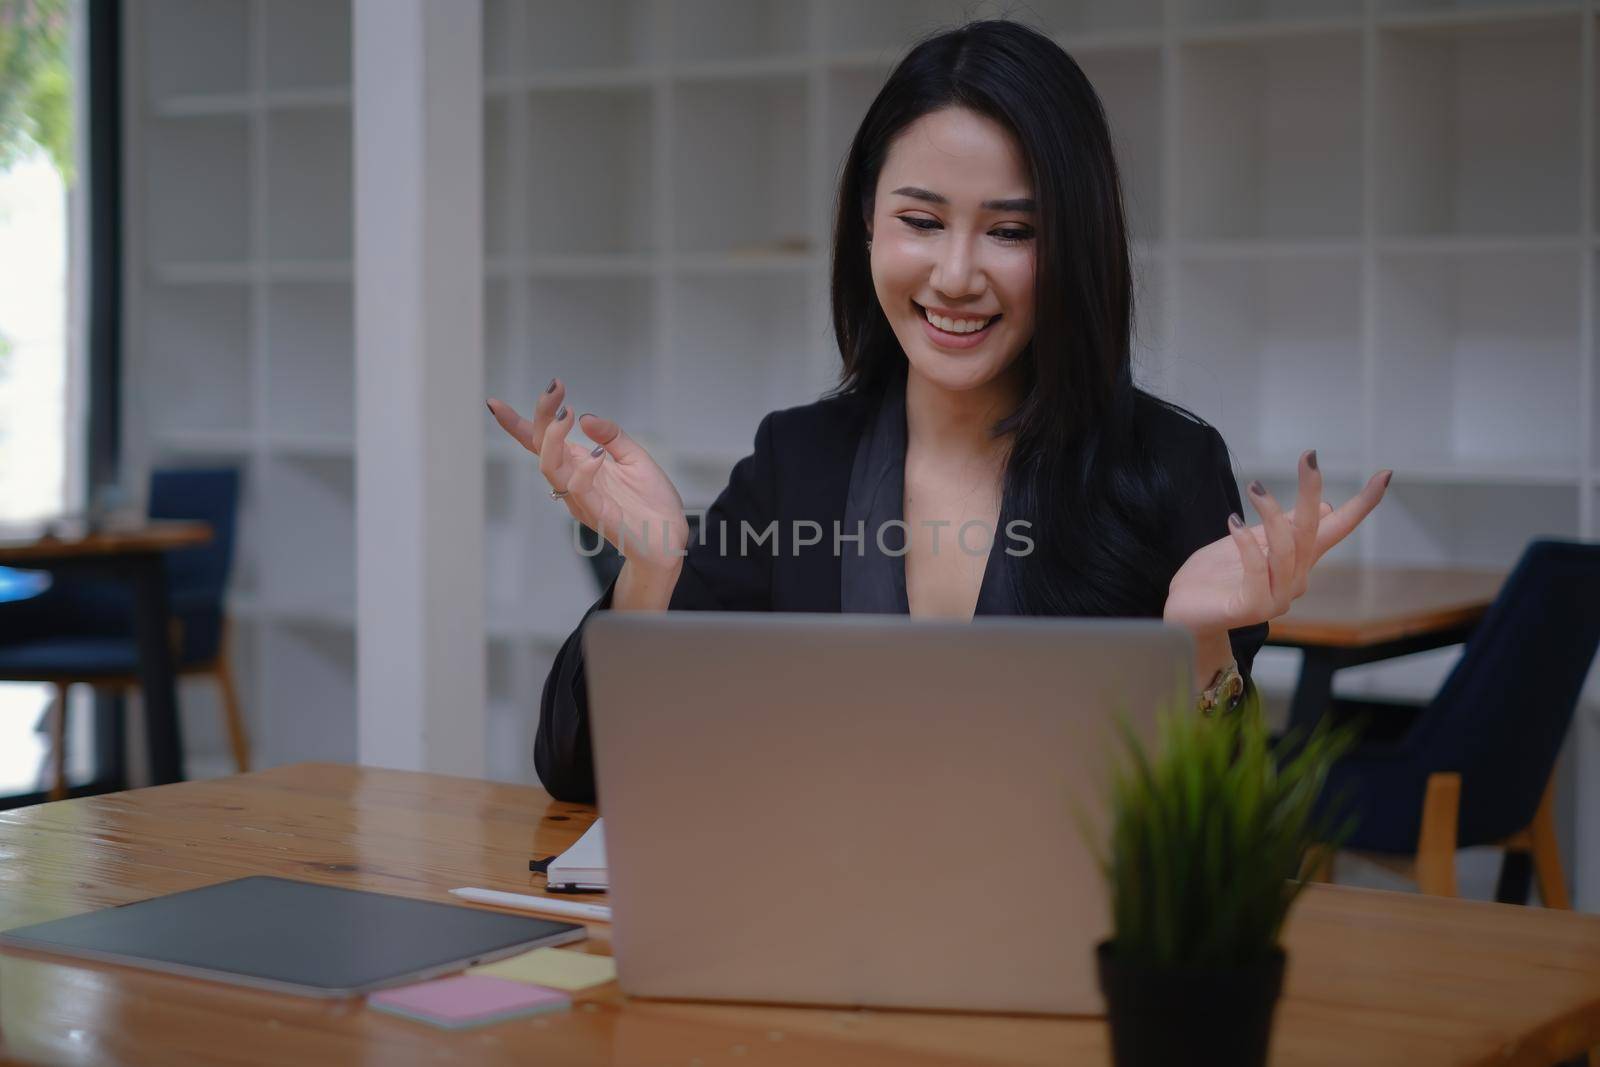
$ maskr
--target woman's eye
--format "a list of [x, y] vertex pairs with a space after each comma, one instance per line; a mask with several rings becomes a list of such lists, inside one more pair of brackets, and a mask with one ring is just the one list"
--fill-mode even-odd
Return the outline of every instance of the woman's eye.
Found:
[[[1017, 243], [1031, 239], [1033, 235], [1032, 230], [1014, 228], [1002, 228], [990, 232], [1004, 243]], [[942, 228], [941, 224], [936, 220], [903, 216], [897, 216], [902, 222], [916, 230], [925, 232]]]

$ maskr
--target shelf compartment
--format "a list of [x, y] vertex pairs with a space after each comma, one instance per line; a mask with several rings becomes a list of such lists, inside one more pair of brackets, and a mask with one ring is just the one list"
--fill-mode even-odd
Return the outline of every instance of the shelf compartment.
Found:
[[347, 763], [355, 761], [357, 749], [356, 644], [354, 632], [337, 628], [280, 621], [269, 622], [262, 633], [261, 656], [263, 702], [260, 762], [266, 766], [310, 760]]
[[1360, 263], [1355, 259], [1184, 264], [1181, 270], [1181, 306], [1174, 353], [1175, 398], [1217, 427], [1241, 463], [1282, 465], [1291, 470], [1303, 450], [1314, 447], [1331, 465], [1358, 460], [1362, 451], [1362, 367], [1360, 337]]
[[1484, 26], [1384, 29], [1378, 45], [1377, 212], [1381, 232], [1391, 235], [1569, 234], [1578, 229], [1580, 168], [1578, 126], [1581, 39], [1578, 18], [1534, 19]]
[[1181, 168], [1184, 175], [1179, 202], [1182, 237], [1205, 240], [1358, 237], [1362, 228], [1361, 39], [1357, 33], [1335, 33], [1265, 43], [1193, 44], [1182, 47]]
[[549, 666], [548, 656], [530, 656], [528, 648], [497, 642], [490, 645], [487, 656], [486, 776], [489, 780], [537, 785], [537, 778], [532, 759], [535, 727], [538, 721], [541, 685]]
[[277, 111], [267, 117], [267, 167], [266, 240], [268, 257], [275, 260], [348, 261], [352, 258], [353, 232], [351, 115], [335, 110]]
[[[494, 279], [485, 282], [484, 305], [485, 388], [489, 397], [502, 399], [525, 414], [536, 398], [529, 395], [524, 375], [520, 373], [520, 363], [527, 357], [517, 348], [513, 320], [513, 299], [520, 299], [521, 287], [513, 281]], [[505, 435], [491, 417], [485, 431], [491, 442]]]
[[354, 432], [354, 405], [353, 292], [348, 284], [274, 284], [267, 293], [267, 405], [269, 430], [275, 437], [352, 440]]
[[142, 149], [148, 261], [152, 263], [175, 261], [236, 261], [250, 256], [250, 151], [248, 121], [242, 117], [210, 117], [150, 120], [145, 126]]
[[1364, 0], [1180, 0], [1179, 16], [1183, 24], [1190, 27], [1255, 26], [1291, 28], [1300, 23], [1313, 24], [1339, 19], [1359, 20], [1363, 16]]
[[527, 251], [537, 255], [627, 253], [653, 250], [651, 98], [650, 90], [540, 92], [530, 94], [527, 133], [528, 173], [521, 189], [509, 189], [485, 206], [490, 211], [507, 209], [509, 196], [523, 196], [528, 204], [542, 209], [527, 234], [512, 234], [510, 248], [491, 247], [490, 251]]
[[564, 3], [555, 8], [519, 0], [486, 0], [483, 13], [484, 69], [486, 79], [495, 80], [549, 72], [636, 66], [657, 60], [656, 5], [647, 0], [583, 0], [579, 3]]
[[1578, 0], [1473, 0], [1378, 0], [1377, 7], [1380, 20], [1391, 23], [1402, 20], [1414, 25], [1463, 25], [1513, 20], [1552, 14], [1578, 13], [1583, 7]]
[[832, 193], [836, 190], [852, 140], [868, 109], [887, 79], [891, 68], [887, 65], [858, 68], [833, 67], [827, 71], [826, 109], [823, 157], [820, 163], [825, 180], [824, 187]]
[[265, 82], [267, 90], [294, 90], [348, 88], [351, 82], [352, 17], [350, 0], [267, 0], [264, 7]]
[[823, 17], [826, 25], [826, 48], [833, 53], [882, 50], [885, 59], [894, 59], [906, 51], [909, 43], [936, 32], [994, 12], [971, 0], [875, 0], [867, 4], [856, 0], [817, 0], [824, 3]]
[[1579, 534], [1579, 499], [1577, 487], [1444, 485], [1420, 485], [1403, 482], [1397, 474], [1382, 503], [1365, 522], [1372, 524], [1378, 558], [1392, 564], [1481, 566], [1510, 569], [1531, 539], [1546, 536], [1574, 538]]
[[1440, 468], [1515, 465], [1550, 467], [1553, 475], [1577, 468], [1579, 453], [1578, 369], [1578, 254], [1562, 252], [1389, 255], [1380, 257], [1378, 291], [1377, 459], [1384, 465]]
[[826, 36], [822, 46], [829, 55], [894, 60], [917, 40], [975, 19], [1015, 18], [1063, 42], [1127, 39], [1130, 35], [1147, 33], [1158, 38], [1163, 19], [1161, 0], [1035, 0], [1022, 6], [1002, 0], [875, 0], [866, 4], [855, 0], [823, 0]]
[[251, 337], [252, 310], [249, 292], [244, 286], [216, 286], [202, 288], [151, 286], [145, 291], [143, 360], [135, 379], [146, 425], [154, 429], [182, 432], [240, 431], [251, 427]]
[[484, 164], [483, 169], [483, 242], [485, 257], [504, 259], [526, 253], [526, 228], [519, 229], [512, 224], [518, 198], [526, 196], [522, 174], [523, 166], [517, 160], [517, 132], [514, 128], [514, 109], [506, 99], [488, 98], [484, 102], [483, 123]]
[[[1041, 27], [1058, 39], [1065, 39], [1069, 45], [1074, 37], [1089, 38], [1126, 31], [1147, 31], [1159, 37], [1163, 24], [1163, 4], [1160, 0], [1037, 0], [1023, 9], [1032, 17], [1036, 17]], [[1083, 59], [1074, 53], [1075, 58]]]
[[[537, 457], [529, 454], [524, 465], [489, 463], [485, 470], [485, 510], [484, 543], [481, 558], [484, 566], [486, 605], [490, 619], [513, 618], [528, 609], [533, 600], [528, 595], [527, 556], [536, 550], [529, 531], [519, 519], [516, 483], [521, 479], [542, 478], [537, 469]], [[552, 507], [565, 512], [553, 502]]]
[[274, 456], [265, 462], [261, 484], [261, 594], [266, 607], [271, 613], [312, 618], [337, 618], [353, 616], [355, 600], [354, 462], [351, 458]]
[[169, 98], [188, 95], [244, 94], [249, 88], [249, 34], [250, 14], [248, 0], [150, 0], [141, 9], [144, 67], [149, 102], [158, 105]]
[[676, 127], [672, 141], [675, 199], [675, 247], [682, 251], [806, 251], [810, 249], [804, 130], [807, 124], [806, 89], [804, 79], [786, 77], [754, 82], [687, 82], [677, 86]]
[[712, 61], [805, 56], [810, 46], [810, 6], [789, 0], [677, 0], [672, 17], [675, 61], [689, 63]]
[[673, 326], [662, 425], [671, 428], [674, 449], [720, 451], [743, 455], [749, 448], [757, 421], [769, 411], [816, 399], [807, 387], [814, 360], [810, 355], [822, 323], [808, 315], [806, 287], [788, 278], [680, 278], [672, 280]]
[[1161, 168], [1163, 78], [1160, 51], [1140, 48], [1089, 52], [1075, 57], [1103, 103], [1110, 124], [1127, 210], [1130, 234], [1134, 239], [1155, 240], [1163, 234]]
[[[589, 412], [616, 420], [629, 433], [646, 433], [654, 426], [654, 395], [652, 283], [636, 279], [588, 279], [568, 281], [536, 281], [527, 286], [528, 350], [512, 357], [532, 360], [526, 379], [540, 390], [556, 375], [566, 383], [566, 398], [577, 412]], [[582, 442], [585, 438], [575, 426], [571, 439]], [[523, 398], [530, 406], [533, 398]]]

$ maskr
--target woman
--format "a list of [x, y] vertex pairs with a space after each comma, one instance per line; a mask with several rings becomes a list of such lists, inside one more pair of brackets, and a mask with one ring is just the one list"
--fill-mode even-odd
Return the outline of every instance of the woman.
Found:
[[[846, 158], [836, 205], [831, 311], [844, 366], [839, 387], [820, 402], [767, 415], [692, 544], [680, 496], [666, 475], [615, 421], [587, 414], [574, 418], [561, 381], [553, 379], [529, 419], [496, 400], [489, 407], [502, 427], [538, 457], [553, 497], [619, 547], [627, 562], [595, 608], [886, 612], [968, 618], [976, 614], [1159, 616], [1192, 630], [1204, 706], [1238, 695], [1270, 620], [1304, 590], [1311, 565], [1376, 507], [1392, 472], [1379, 472], [1337, 512], [1323, 503], [1314, 450], [1300, 456], [1298, 498], [1286, 513], [1258, 481], [1249, 487], [1259, 525], [1246, 529], [1225, 443], [1213, 427], [1135, 388], [1130, 367], [1131, 284], [1127, 234], [1116, 162], [1100, 101], [1078, 66], [1048, 38], [1017, 23], [982, 20], [930, 38], [901, 61], [867, 112]], [[535, 757], [541, 781], [559, 799], [595, 798], [579, 625], [557, 655], [543, 693]], [[575, 421], [596, 448], [569, 441]]]

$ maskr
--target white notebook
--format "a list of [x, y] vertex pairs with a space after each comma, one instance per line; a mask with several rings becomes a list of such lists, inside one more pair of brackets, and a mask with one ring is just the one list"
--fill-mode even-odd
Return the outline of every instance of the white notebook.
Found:
[[572, 847], [550, 862], [547, 870], [548, 888], [552, 890], [578, 891], [585, 890], [603, 890], [608, 888], [607, 865], [604, 840], [603, 819], [597, 819]]

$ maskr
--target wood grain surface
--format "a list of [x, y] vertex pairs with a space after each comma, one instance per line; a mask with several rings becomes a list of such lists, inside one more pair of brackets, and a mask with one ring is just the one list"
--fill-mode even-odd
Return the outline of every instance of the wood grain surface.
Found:
[[1268, 643], [1356, 648], [1469, 625], [1480, 620], [1507, 577], [1504, 571], [1445, 568], [1418, 568], [1375, 566], [1323, 565], [1313, 570], [1307, 592], [1293, 603], [1288, 614], [1270, 623]]
[[0, 525], [0, 566], [23, 567], [45, 561], [160, 552], [203, 545], [211, 540], [211, 529], [206, 523], [183, 521], [150, 521], [128, 526], [91, 532], [81, 524], [67, 523], [59, 527]]
[[[804, 1065], [1105, 1064], [1106, 1030], [1101, 1020], [647, 1002], [623, 998], [612, 984], [579, 995], [573, 1012], [451, 1033], [365, 1009], [361, 1001], [322, 1002], [123, 968], [0, 953], [0, 1062], [34, 1064], [359, 1064], [520, 1063], [534, 1065]], [[269, 874], [447, 902], [449, 888], [466, 885], [538, 893], [544, 882], [526, 863], [570, 846], [594, 817], [591, 809], [554, 801], [537, 789], [436, 776], [319, 764], [303, 764], [207, 782], [187, 783], [0, 812], [0, 929], [18, 926], [251, 874]], [[1286, 933], [1291, 965], [1274, 1041], [1275, 1065], [1549, 1064], [1600, 1042], [1600, 917], [1315, 885], [1306, 891]], [[593, 924], [581, 951], [609, 953], [606, 924]], [[1004, 907], [1003, 886], [988, 906]]]

